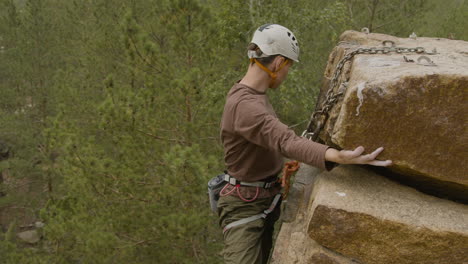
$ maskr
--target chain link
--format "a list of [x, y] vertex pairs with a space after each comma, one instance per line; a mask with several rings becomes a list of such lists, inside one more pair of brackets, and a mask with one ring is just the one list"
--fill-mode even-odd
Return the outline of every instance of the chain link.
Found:
[[[321, 104], [320, 108], [313, 113], [307, 128], [302, 134], [302, 136], [315, 141], [318, 139], [319, 134], [329, 117], [329, 112], [346, 90], [347, 86], [347, 82], [343, 82], [336, 93], [335, 90], [345, 64], [358, 54], [375, 54], [382, 53], [380, 54], [399, 53], [397, 54], [406, 53], [412, 53], [432, 55], [438, 53], [435, 49], [431, 52], [427, 52], [424, 47], [407, 48], [405, 47], [397, 47], [393, 41], [389, 40], [386, 40], [382, 42], [383, 47], [358, 48], [344, 56], [339, 62], [336, 67], [327, 92], [325, 99]], [[392, 46], [388, 46], [389, 43]]]

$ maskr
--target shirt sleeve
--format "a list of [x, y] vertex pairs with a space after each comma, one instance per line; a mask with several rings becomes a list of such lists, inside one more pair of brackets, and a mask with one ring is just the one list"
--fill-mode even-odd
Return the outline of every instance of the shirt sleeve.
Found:
[[297, 136], [294, 131], [289, 128], [273, 115], [267, 112], [265, 107], [255, 100], [242, 100], [237, 106], [234, 116], [234, 132], [240, 135], [250, 142], [270, 150], [279, 152], [286, 157], [297, 160], [322, 169], [331, 169], [330, 166], [326, 166], [325, 157], [325, 152], [329, 147], [325, 145]]

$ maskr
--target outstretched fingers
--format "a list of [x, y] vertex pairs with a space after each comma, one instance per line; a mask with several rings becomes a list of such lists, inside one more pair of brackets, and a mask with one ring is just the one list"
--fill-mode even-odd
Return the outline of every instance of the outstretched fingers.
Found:
[[382, 147], [377, 148], [375, 151], [374, 151], [371, 153], [367, 155], [369, 160], [375, 160], [375, 158], [385, 149]]
[[382, 147], [380, 147], [376, 149], [376, 150], [369, 154], [365, 155], [362, 156], [367, 164], [375, 166], [382, 166], [384, 167], [389, 166], [393, 163], [392, 162], [391, 160], [380, 161], [382, 160], [376, 160], [376, 157], [385, 149]]
[[364, 147], [360, 146], [355, 149], [351, 151], [346, 152], [346, 153], [348, 157], [347, 158], [352, 162], [350, 163], [361, 164], [366, 164], [376, 166], [389, 166], [393, 163], [392, 162], [391, 160], [386, 160], [384, 161], [380, 160], [376, 160], [377, 156], [385, 149], [382, 147], [380, 147], [373, 151], [372, 153], [363, 155], [364, 151]]
[[353, 150], [347, 150], [341, 151], [342, 156], [347, 160], [352, 160], [358, 158], [360, 158], [363, 152], [364, 152], [364, 148], [361, 146], [360, 146]]
[[352, 150], [344, 150], [338, 151], [334, 149], [328, 149], [326, 155], [328, 154], [328, 160], [336, 162], [342, 164], [366, 164], [376, 166], [390, 166], [393, 162], [390, 160], [376, 160], [377, 156], [385, 149], [382, 146], [373, 151], [372, 153], [363, 155], [364, 151], [364, 147], [360, 146]]
[[385, 167], [392, 165], [392, 161], [390, 160], [381, 161], [379, 160], [374, 160], [368, 163], [369, 165]]

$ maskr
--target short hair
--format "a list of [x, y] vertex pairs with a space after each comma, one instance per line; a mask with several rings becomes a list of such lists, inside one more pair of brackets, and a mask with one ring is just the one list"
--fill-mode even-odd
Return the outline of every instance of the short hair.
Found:
[[[270, 56], [258, 58], [255, 59], [263, 65], [266, 66], [272, 63], [273, 61], [278, 55], [270, 55]], [[250, 43], [247, 48], [249, 50], [255, 51], [257, 56], [261, 56], [263, 53], [257, 45], [253, 43]]]

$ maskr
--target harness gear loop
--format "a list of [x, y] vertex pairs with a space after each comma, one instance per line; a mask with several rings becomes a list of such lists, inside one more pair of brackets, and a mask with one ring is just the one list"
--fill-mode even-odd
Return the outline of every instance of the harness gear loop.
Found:
[[285, 66], [286, 66], [289, 61], [288, 57], [287, 59], [286, 57], [285, 60], [275, 72], [273, 72], [262, 64], [255, 58], [250, 58], [250, 62], [256, 64], [263, 70], [271, 77], [271, 82], [270, 80], [269, 86], [270, 88], [273, 87], [277, 77], [277, 73]]
[[[235, 191], [237, 191], [237, 194], [239, 198], [246, 202], [251, 202], [257, 199], [259, 194], [260, 187], [256, 187], [256, 193], [254, 197], [250, 199], [248, 199], [242, 196], [240, 192], [240, 190], [241, 184], [237, 184], [233, 186], [229, 184], [226, 184], [220, 192], [220, 196], [224, 197], [225, 196], [229, 195]], [[232, 186], [231, 190], [227, 190], [229, 186]]]
[[283, 168], [283, 172], [282, 177], [277, 180], [281, 183], [281, 185], [284, 189], [282, 195], [284, 201], [287, 197], [289, 192], [290, 186], [290, 179], [292, 175], [296, 172], [297, 172], [300, 167], [300, 165], [298, 161], [291, 161], [285, 163], [285, 167]]

